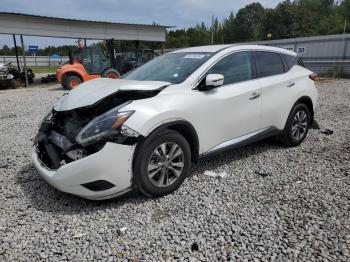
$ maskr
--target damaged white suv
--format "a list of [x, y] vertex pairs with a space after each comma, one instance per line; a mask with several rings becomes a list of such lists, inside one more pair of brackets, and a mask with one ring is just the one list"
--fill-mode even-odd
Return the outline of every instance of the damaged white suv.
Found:
[[53, 186], [62, 191], [90, 199], [104, 199], [114, 197], [136, 189], [149, 196], [161, 196], [175, 191], [189, 174], [192, 161], [196, 162], [200, 157], [242, 145], [271, 136], [277, 136], [286, 146], [297, 146], [303, 141], [313, 120], [317, 92], [314, 84], [315, 74], [304, 68], [293, 52], [277, 48], [252, 45], [222, 45], [189, 48], [172, 52], [157, 58], [129, 73], [118, 80], [110, 79], [96, 79], [84, 83], [61, 98], [43, 120], [35, 140], [32, 155], [34, 165], [41, 175]]

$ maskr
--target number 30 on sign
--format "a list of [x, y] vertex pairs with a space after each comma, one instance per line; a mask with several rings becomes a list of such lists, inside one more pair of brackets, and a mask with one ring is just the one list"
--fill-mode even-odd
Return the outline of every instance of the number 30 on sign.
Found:
[[298, 55], [302, 55], [306, 53], [306, 47], [302, 46], [296, 48], [298, 49], [296, 50]]

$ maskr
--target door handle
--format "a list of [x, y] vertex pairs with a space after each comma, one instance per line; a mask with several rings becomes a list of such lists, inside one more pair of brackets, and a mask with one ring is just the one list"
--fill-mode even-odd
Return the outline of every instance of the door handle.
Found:
[[251, 96], [250, 95], [249, 99], [252, 100], [256, 99], [260, 97], [260, 93], [254, 92], [253, 92]]
[[294, 86], [295, 84], [295, 82], [292, 82], [288, 83], [286, 87], [289, 87], [287, 88]]

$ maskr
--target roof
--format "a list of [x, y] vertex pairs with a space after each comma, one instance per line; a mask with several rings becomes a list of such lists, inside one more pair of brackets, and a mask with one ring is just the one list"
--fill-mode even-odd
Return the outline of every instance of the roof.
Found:
[[170, 28], [170, 26], [158, 25], [135, 24], [100, 21], [95, 21], [72, 19], [18, 13], [4, 12], [0, 12], [0, 34], [18, 34], [36, 36], [70, 38], [80, 38], [102, 40], [106, 39], [127, 40], [152, 41], [159, 42], [165, 42], [166, 28]]
[[206, 52], [213, 53], [218, 52], [222, 50], [230, 48], [230, 50], [261, 50], [272, 51], [286, 54], [295, 56], [297, 54], [293, 52], [282, 48], [273, 47], [260, 45], [238, 44], [228, 44], [226, 45], [214, 45], [202, 46], [179, 49], [172, 52], [171, 53], [195, 52]]
[[27, 17], [47, 18], [52, 19], [58, 19], [68, 21], [78, 21], [83, 22], [102, 23], [112, 24], [125, 25], [129, 25], [144, 26], [149, 27], [149, 26], [153, 27], [172, 28], [175, 26], [170, 26], [155, 24], [144, 24], [128, 23], [118, 22], [104, 21], [94, 20], [76, 19], [70, 18], [56, 17], [52, 17], [40, 15], [28, 14], [21, 13], [15, 12], [0, 12], [0, 15], [6, 14], [9, 15], [15, 15]]
[[178, 49], [172, 52], [173, 53], [191, 52], [207, 52], [214, 53], [219, 51], [228, 47], [230, 47], [235, 46], [232, 44], [229, 44], [225, 45], [215, 45], [199, 46], [186, 48], [180, 49]]

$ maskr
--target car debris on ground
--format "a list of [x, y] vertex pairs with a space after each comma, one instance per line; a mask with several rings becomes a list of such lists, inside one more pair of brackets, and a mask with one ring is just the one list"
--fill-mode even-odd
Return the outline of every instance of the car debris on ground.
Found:
[[211, 177], [224, 178], [226, 177], [227, 173], [225, 172], [216, 173], [216, 172], [206, 170], [204, 173], [204, 175]]

